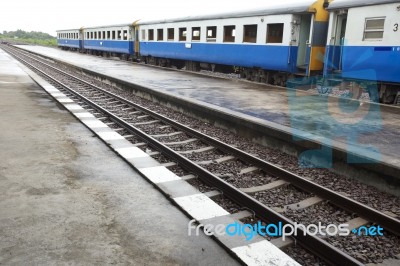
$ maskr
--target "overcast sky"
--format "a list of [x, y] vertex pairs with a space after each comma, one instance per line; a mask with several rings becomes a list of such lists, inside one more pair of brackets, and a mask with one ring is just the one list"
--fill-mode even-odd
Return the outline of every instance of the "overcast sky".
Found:
[[106, 1], [96, 0], [68, 0], [64, 1], [54, 0], [0, 0], [0, 32], [20, 29], [28, 31], [41, 31], [49, 33], [55, 36], [55, 31], [59, 29], [64, 29], [79, 28], [83, 26], [93, 26], [126, 23], [132, 22], [139, 19], [157, 19], [181, 17], [182, 16], [216, 13], [228, 11], [251, 9], [273, 4], [291, 3], [300, 1], [304, 3], [304, 0], [246, 0], [242, 1], [228, 0], [150, 0], [110, 0]]

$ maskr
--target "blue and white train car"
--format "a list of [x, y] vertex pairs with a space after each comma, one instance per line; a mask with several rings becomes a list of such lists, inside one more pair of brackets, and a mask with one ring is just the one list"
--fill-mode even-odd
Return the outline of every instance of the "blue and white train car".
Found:
[[324, 57], [328, 13], [324, 10], [328, 2], [323, 0], [305, 0], [288, 6], [271, 6], [253, 11], [193, 17], [156, 21], [140, 21], [139, 26], [140, 56], [147, 62], [165, 65], [183, 63], [188, 70], [197, 70], [206, 63], [213, 69], [216, 66], [232, 66], [244, 68], [243, 74], [245, 78], [268, 83], [272, 79], [275, 84], [283, 85], [290, 74], [310, 75], [312, 71], [323, 71], [323, 60], [316, 60]]
[[57, 31], [57, 45], [63, 49], [81, 50], [82, 49], [83, 41], [83, 36], [82, 29], [73, 29], [69, 30], [61, 30]]
[[84, 28], [84, 39], [83, 46], [86, 51], [90, 53], [96, 54], [117, 55], [122, 55], [126, 57], [131, 57], [134, 53], [134, 46], [135, 34], [133, 24], [125, 24], [121, 25], [117, 25], [94, 27]]
[[364, 81], [370, 81], [370, 83], [365, 82], [364, 87], [373, 86], [378, 89], [379, 93], [370, 93], [374, 100], [386, 103], [393, 103], [400, 90], [400, 2], [397, 0], [335, 0], [328, 7], [330, 14], [327, 45], [327, 49], [324, 62], [325, 66], [324, 73], [325, 77], [332, 77], [356, 80], [360, 83]]

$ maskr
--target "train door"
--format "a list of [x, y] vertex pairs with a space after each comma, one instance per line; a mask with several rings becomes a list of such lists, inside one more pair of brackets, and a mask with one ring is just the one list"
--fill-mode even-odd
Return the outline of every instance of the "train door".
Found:
[[311, 42], [310, 35], [312, 24], [312, 15], [310, 14], [306, 14], [301, 16], [300, 23], [299, 42], [297, 60], [297, 67], [299, 71], [301, 74], [305, 74], [307, 77], [309, 74], [310, 57], [311, 47]]
[[134, 46], [135, 36], [134, 27], [129, 27], [129, 36], [128, 40], [129, 44], [129, 50], [132, 57], [134, 57]]
[[341, 72], [342, 68], [342, 62], [343, 48], [345, 44], [345, 37], [347, 21], [347, 13], [343, 12], [342, 12], [338, 14], [337, 14], [335, 26], [334, 31], [334, 37], [331, 39], [330, 48], [333, 49], [332, 54], [332, 58], [330, 58], [331, 64], [330, 64], [332, 68], [331, 70], [337, 72]]
[[138, 59], [140, 55], [140, 50], [139, 33], [139, 26], [137, 25], [134, 26], [135, 35], [135, 39], [134, 43], [135, 43], [134, 47], [135, 51], [135, 55], [136, 59]]
[[84, 35], [84, 30], [82, 27], [79, 31], [79, 47], [80, 47], [79, 51], [82, 52], [83, 52]]

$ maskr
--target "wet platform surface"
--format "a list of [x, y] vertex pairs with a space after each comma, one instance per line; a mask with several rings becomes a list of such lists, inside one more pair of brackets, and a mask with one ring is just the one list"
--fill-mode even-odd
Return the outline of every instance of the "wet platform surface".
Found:
[[30, 78], [14, 60], [0, 49], [0, 146], [0, 265], [53, 265], [57, 264], [80, 265], [110, 264], [123, 265], [234, 265], [238, 264], [225, 250], [209, 237], [202, 235], [195, 237], [188, 237], [187, 226], [190, 219], [183, 214], [174, 206], [157, 190], [140, 176], [119, 157], [68, 112], [62, 108]]
[[400, 165], [400, 140], [398, 136], [400, 129], [399, 114], [389, 112], [377, 105], [367, 103], [349, 102], [338, 98], [313, 95], [303, 91], [296, 91], [242, 81], [236, 81], [217, 78], [185, 72], [158, 68], [126, 62], [72, 52], [62, 51], [58, 49], [34, 46], [19, 46], [22, 48], [46, 55], [99, 73], [170, 94], [199, 101], [229, 110], [234, 114], [259, 121], [267, 121], [297, 132], [302, 132], [309, 138], [317, 140], [323, 138], [344, 149], [349, 146], [352, 153], [369, 154], [369, 157], [378, 160], [390, 161], [391, 165]]

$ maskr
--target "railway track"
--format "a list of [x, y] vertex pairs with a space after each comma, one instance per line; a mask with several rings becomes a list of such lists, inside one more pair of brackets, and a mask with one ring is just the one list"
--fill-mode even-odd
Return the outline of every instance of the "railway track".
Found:
[[[182, 168], [185, 179], [191, 182], [197, 178], [206, 184], [210, 188], [217, 188], [215, 195], [221, 193], [230, 200], [240, 206], [245, 207], [253, 211], [256, 217], [265, 222], [291, 224], [296, 220], [296, 211], [320, 203], [329, 204], [353, 214], [357, 214], [356, 219], [364, 219], [368, 222], [378, 224], [387, 230], [398, 236], [400, 232], [400, 224], [399, 220], [336, 192], [314, 183], [308, 178], [301, 177], [209, 136], [123, 98], [53, 66], [48, 63], [12, 48], [3, 48], [34, 70], [44, 76], [86, 109], [126, 138], [171, 169], [177, 171], [181, 171], [173, 168]], [[319, 236], [304, 235], [301, 228], [294, 241], [330, 264], [351, 265], [363, 264]], [[266, 201], [267, 197], [276, 200], [270, 192], [274, 189], [281, 189], [285, 193], [291, 193], [295, 195], [289, 203], [286, 199], [278, 206]], [[264, 181], [263, 185], [250, 177], [255, 175]], [[248, 179], [255, 182], [241, 182]]]

